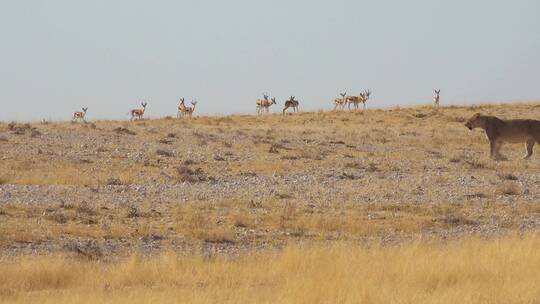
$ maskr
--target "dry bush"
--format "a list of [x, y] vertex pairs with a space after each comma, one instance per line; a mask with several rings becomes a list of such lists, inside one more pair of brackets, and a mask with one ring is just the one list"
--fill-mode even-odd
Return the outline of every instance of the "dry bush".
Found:
[[79, 213], [83, 213], [91, 216], [96, 215], [97, 215], [96, 209], [87, 202], [86, 201], [82, 201], [82, 202], [78, 204], [75, 206], [75, 210]]
[[518, 179], [519, 178], [515, 175], [511, 173], [502, 173], [498, 175], [501, 179], [506, 180], [517, 181]]
[[106, 185], [115, 186], [123, 185], [123, 182], [118, 178], [110, 177], [112, 178], [107, 179], [107, 181], [105, 183]]
[[131, 135], [135, 135], [137, 134], [129, 129], [122, 127], [118, 127], [114, 129], [113, 128], [113, 132], [118, 133], [116, 134]]
[[176, 168], [177, 176], [177, 177], [180, 182], [184, 182], [195, 183], [205, 181], [209, 179], [208, 177], [201, 168], [196, 168], [198, 169], [193, 170], [187, 166], [183, 165]]
[[239, 212], [234, 215], [234, 226], [240, 228], [255, 228], [256, 226], [256, 219], [253, 218], [249, 213], [245, 212]]
[[497, 194], [508, 195], [519, 195], [522, 193], [522, 189], [521, 185], [517, 182], [511, 181], [507, 181], [502, 183], [496, 187], [496, 192]]
[[235, 231], [227, 227], [219, 227], [221, 228], [201, 229], [195, 229], [186, 231], [186, 236], [197, 240], [201, 240], [208, 243], [234, 243], [236, 236]]
[[174, 153], [170, 151], [161, 149], [158, 149], [156, 152], [157, 155], [167, 157], [174, 157]]
[[103, 257], [104, 253], [103, 249], [97, 241], [93, 240], [88, 240], [84, 241], [74, 241], [70, 242], [64, 246], [65, 250], [76, 253], [79, 256], [86, 259], [91, 261], [95, 261], [99, 260]]
[[472, 169], [483, 169], [487, 168], [487, 165], [483, 162], [474, 159], [472, 160], [467, 160], [466, 162], [470, 167]]

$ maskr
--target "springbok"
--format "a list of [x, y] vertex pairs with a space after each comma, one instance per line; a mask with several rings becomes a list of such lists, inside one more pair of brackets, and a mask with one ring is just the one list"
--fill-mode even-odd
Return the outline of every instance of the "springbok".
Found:
[[292, 107], [294, 112], [296, 112], [298, 111], [299, 101], [295, 100], [295, 97], [293, 96], [291, 96], [289, 100], [285, 101], [285, 106], [283, 110], [283, 115], [285, 115], [285, 111], [289, 108]]
[[84, 120], [82, 121], [86, 122], [85, 117], [86, 113], [88, 109], [88, 107], [84, 108], [82, 108], [82, 113], [81, 111], [77, 111], [73, 113], [72, 121], [74, 122], [78, 120]]
[[271, 98], [271, 100], [269, 100], [267, 95], [265, 93], [263, 96], [263, 99], [258, 99], [256, 102], [256, 107], [257, 115], [258, 115], [265, 111], [266, 111], [267, 114], [269, 112], [269, 108], [271, 105], [276, 104], [275, 98]]
[[147, 104], [146, 102], [142, 102], [141, 104], [143, 108], [141, 109], [134, 109], [129, 112], [129, 113], [131, 116], [130, 122], [131, 121], [136, 118], [137, 116], [139, 120], [142, 119], [143, 115], [144, 115]]
[[181, 118], [180, 117], [185, 115], [187, 107], [185, 106], [184, 101], [185, 100], [184, 98], [180, 98], [180, 104], [178, 106], [177, 118]]
[[194, 113], [197, 102], [196, 100], [192, 100], [191, 103], [194, 106], [190, 107], [185, 107], [185, 111], [184, 115], [188, 115], [190, 119], [191, 117], [192, 119], [192, 114]]
[[369, 99], [371, 94], [371, 91], [369, 90], [365, 90], [363, 96], [363, 100], [361, 101], [363, 104], [363, 110], [367, 109], [366, 108], [366, 103]]
[[365, 91], [361, 93], [357, 96], [350, 96], [346, 97], [347, 103], [348, 101], [348, 107], [350, 111], [350, 105], [353, 104], [355, 110], [358, 110], [360, 102], [361, 103], [363, 104], [363, 109], [364, 111], [366, 107], [366, 103], [369, 99], [371, 94], [371, 90], [363, 90]]
[[435, 107], [438, 107], [439, 106], [440, 98], [440, 91], [442, 90], [438, 89], [438, 90], [436, 89], [434, 90], [435, 94], [433, 97], [433, 102]]
[[353, 109], [357, 110], [358, 108], [358, 104], [365, 98], [363, 93], [360, 93], [359, 96], [348, 96], [346, 97], [346, 101], [348, 104], [348, 109], [351, 110], [351, 104], [353, 105]]
[[346, 92], [344, 93], [340, 93], [341, 98], [336, 98], [334, 101], [335, 106], [334, 107], [334, 112], [339, 106], [341, 110], [343, 110], [345, 106], [346, 102]]

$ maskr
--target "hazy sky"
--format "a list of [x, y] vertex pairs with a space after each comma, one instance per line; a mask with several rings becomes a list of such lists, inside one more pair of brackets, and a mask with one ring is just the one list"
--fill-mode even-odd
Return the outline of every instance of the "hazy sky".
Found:
[[87, 105], [89, 118], [128, 118], [127, 112], [143, 100], [149, 102], [147, 114], [152, 117], [175, 115], [178, 97], [197, 97], [199, 114], [255, 113], [254, 101], [264, 92], [277, 97], [280, 109], [286, 96], [295, 95], [301, 102], [300, 109], [330, 109], [333, 98], [341, 91], [356, 95], [366, 87], [374, 92], [368, 107], [400, 106], [431, 102], [434, 87], [441, 88], [441, 102], [445, 104], [540, 99], [540, 0], [508, 0], [310, 1], [306, 0], [276, 1], [218, 1], [48, 0], [0, 0], [0, 120], [68, 119], [73, 111]]

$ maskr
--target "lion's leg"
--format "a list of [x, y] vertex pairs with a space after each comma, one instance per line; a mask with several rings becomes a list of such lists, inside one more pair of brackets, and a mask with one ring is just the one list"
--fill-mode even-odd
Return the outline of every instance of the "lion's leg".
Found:
[[500, 150], [502, 146], [502, 142], [497, 141], [495, 144], [495, 156], [497, 160], [507, 160], [507, 158], [500, 153]]
[[501, 143], [496, 141], [497, 140], [490, 140], [490, 157], [495, 160], [502, 160], [506, 159], [505, 157], [500, 154]]
[[524, 158], [525, 159], [527, 159], [531, 157], [533, 152], [533, 148], [535, 143], [535, 141], [531, 139], [526, 142], [526, 145], [527, 153]]
[[494, 140], [490, 140], [490, 157], [494, 159], [496, 158], [496, 142]]

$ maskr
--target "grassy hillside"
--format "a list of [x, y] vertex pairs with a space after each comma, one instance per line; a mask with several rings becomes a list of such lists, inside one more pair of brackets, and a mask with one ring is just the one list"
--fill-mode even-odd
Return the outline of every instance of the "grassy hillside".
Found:
[[[95, 121], [87, 123], [0, 124], [0, 247], [4, 279], [20, 285], [3, 288], [1, 295], [23, 302], [50, 294], [50, 302], [81, 300], [89, 289], [99, 290], [95, 295], [103, 301], [162, 300], [175, 296], [202, 302], [238, 302], [238, 298], [261, 302], [333, 302], [395, 302], [399, 297], [405, 303], [453, 302], [461, 293], [465, 302], [498, 302], [489, 300], [504, 299], [503, 285], [513, 292], [522, 291], [524, 303], [539, 296], [528, 288], [540, 280], [527, 270], [535, 268], [538, 241], [534, 235], [524, 240], [503, 237], [516, 232], [537, 231], [540, 226], [540, 157], [536, 154], [529, 160], [520, 160], [526, 151], [524, 145], [506, 145], [502, 151], [510, 160], [497, 162], [488, 159], [488, 142], [481, 130], [469, 131], [463, 123], [476, 112], [508, 118], [540, 118], [539, 104], [508, 104], [434, 109], [427, 107], [351, 112], [323, 112], [286, 115], [208, 117], [136, 121]], [[333, 284], [330, 293], [323, 293], [322, 282]], [[493, 241], [461, 241], [472, 237], [486, 238]], [[509, 255], [519, 261], [515, 267], [505, 260]], [[148, 280], [139, 269], [149, 269]], [[449, 246], [442, 246], [449, 239], [456, 240]], [[199, 269], [190, 276], [186, 269]], [[440, 275], [435, 272], [435, 267], [443, 267]]]

